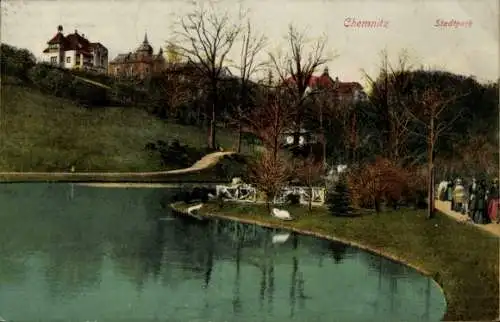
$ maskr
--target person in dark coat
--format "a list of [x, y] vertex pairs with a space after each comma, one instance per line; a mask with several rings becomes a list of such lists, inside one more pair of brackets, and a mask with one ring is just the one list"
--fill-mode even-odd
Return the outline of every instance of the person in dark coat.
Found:
[[446, 195], [445, 200], [451, 203], [451, 210], [453, 210], [453, 187], [454, 185], [452, 180], [448, 180], [448, 184], [446, 190]]
[[484, 181], [482, 181], [477, 185], [477, 190], [475, 196], [475, 204], [474, 211], [473, 220], [475, 223], [482, 224], [487, 223], [486, 214], [486, 185]]
[[468, 214], [471, 219], [473, 219], [473, 217], [475, 206], [476, 197], [477, 187], [477, 183], [475, 178], [472, 178], [472, 182], [469, 186], [468, 191]]

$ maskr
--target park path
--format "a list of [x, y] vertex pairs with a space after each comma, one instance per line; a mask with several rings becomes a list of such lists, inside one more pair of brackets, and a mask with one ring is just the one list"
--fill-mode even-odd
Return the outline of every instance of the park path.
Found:
[[165, 174], [173, 174], [186, 173], [193, 172], [205, 169], [213, 166], [217, 164], [220, 160], [226, 156], [235, 154], [235, 152], [229, 151], [225, 152], [214, 152], [206, 155], [192, 165], [191, 167], [180, 169], [165, 171]]
[[487, 231], [499, 237], [500, 237], [500, 224], [491, 223], [484, 225], [479, 224], [475, 224], [470, 221], [468, 216], [455, 211], [451, 211], [451, 202], [447, 201], [435, 200], [435, 208], [446, 215], [460, 222], [469, 223], [480, 229]]
[[68, 178], [77, 177], [92, 178], [94, 177], [109, 178], [134, 177], [165, 176], [177, 174], [186, 174], [196, 172], [213, 166], [226, 156], [237, 153], [232, 151], [222, 152], [217, 151], [204, 156], [190, 167], [186, 168], [165, 171], [143, 172], [0, 172], [0, 182], [2, 177], [11, 177], [28, 178], [32, 176], [39, 176], [56, 179], [59, 178]]

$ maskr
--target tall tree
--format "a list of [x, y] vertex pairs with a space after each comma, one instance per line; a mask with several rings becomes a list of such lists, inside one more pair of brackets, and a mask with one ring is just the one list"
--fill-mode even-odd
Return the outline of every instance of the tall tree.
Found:
[[322, 162], [318, 162], [313, 156], [310, 156], [300, 161], [296, 170], [296, 174], [303, 183], [308, 187], [309, 193], [308, 207], [310, 212], [312, 210], [313, 192], [313, 186], [321, 181], [322, 175], [324, 175], [324, 165]]
[[179, 55], [195, 66], [207, 82], [210, 94], [211, 112], [210, 123], [208, 135], [208, 147], [214, 149], [216, 146], [216, 120], [218, 101], [218, 88], [223, 76], [224, 65], [227, 61], [227, 57], [241, 30], [240, 25], [236, 23], [232, 23], [227, 11], [219, 15], [213, 6], [208, 9], [202, 6], [195, 8], [191, 13], [181, 19], [179, 23], [179, 29], [175, 33], [178, 43], [167, 41], [168, 45], [174, 45]]
[[289, 161], [284, 156], [281, 152], [275, 155], [274, 156], [273, 151], [266, 149], [250, 167], [250, 179], [255, 183], [259, 190], [264, 193], [268, 210], [270, 210], [270, 205], [277, 193], [278, 193], [288, 180], [291, 173], [291, 169]]
[[270, 150], [273, 159], [277, 159], [278, 155], [284, 144], [284, 139], [285, 133], [294, 115], [287, 105], [288, 97], [286, 94], [277, 92], [274, 88], [268, 87], [266, 97], [251, 111], [242, 116], [242, 130], [255, 136], [260, 139], [265, 149]]
[[428, 205], [428, 218], [434, 218], [434, 163], [437, 141], [450, 130], [453, 124], [461, 115], [461, 111], [454, 111], [454, 116], [450, 119], [444, 117], [444, 113], [449, 106], [459, 98], [455, 95], [448, 95], [439, 90], [431, 87], [422, 92], [414, 91], [411, 95], [412, 106], [406, 110], [406, 111], [419, 126], [413, 132], [414, 135], [425, 139], [427, 144], [427, 171]]
[[290, 98], [289, 106], [296, 110], [296, 114], [293, 123], [295, 128], [294, 143], [298, 143], [305, 112], [305, 105], [304, 103], [313, 73], [321, 66], [329, 61], [324, 54], [326, 39], [323, 37], [312, 43], [306, 40], [305, 34], [300, 32], [291, 24], [288, 31], [287, 38], [289, 52], [283, 55], [269, 54], [271, 64], [275, 69], [283, 86], [282, 89], [288, 92], [289, 100]]
[[238, 129], [238, 139], [237, 152], [241, 152], [242, 128], [242, 123], [241, 119], [245, 112], [247, 114], [250, 103], [251, 89], [251, 82], [250, 78], [265, 65], [263, 62], [257, 62], [256, 60], [257, 56], [262, 50], [266, 44], [267, 38], [263, 35], [257, 35], [253, 32], [250, 21], [248, 19], [246, 26], [243, 30], [241, 51], [240, 56], [240, 62], [238, 67], [240, 80], [239, 93], [239, 103], [237, 107]]
[[410, 85], [412, 67], [409, 63], [409, 58], [405, 50], [399, 53], [398, 62], [395, 66], [390, 63], [388, 58], [388, 54], [385, 50], [381, 52], [382, 60], [379, 76], [375, 78], [370, 77], [365, 71], [364, 75], [371, 88], [370, 98], [371, 106], [374, 110], [376, 119], [374, 120], [380, 133], [380, 144], [386, 157], [398, 163], [404, 163], [408, 161], [407, 159], [414, 159], [414, 155], [408, 153], [407, 145], [410, 137], [410, 127], [411, 117], [405, 112], [406, 108], [406, 98], [405, 93]]

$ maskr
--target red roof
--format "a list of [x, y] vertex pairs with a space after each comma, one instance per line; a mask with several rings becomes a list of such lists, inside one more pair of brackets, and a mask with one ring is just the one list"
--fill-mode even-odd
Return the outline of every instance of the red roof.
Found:
[[[65, 37], [60, 31], [51, 39], [46, 43], [50, 45], [55, 44], [61, 44], [63, 51], [73, 50], [77, 50], [85, 54], [90, 54], [93, 48], [100, 46], [105, 47], [99, 43], [90, 43], [88, 39], [85, 38], [76, 32], [69, 34]], [[43, 51], [48, 53], [49, 49], [48, 48]]]
[[[314, 88], [320, 86], [325, 87], [329, 87], [336, 90], [338, 93], [345, 94], [352, 94], [356, 90], [363, 90], [362, 86], [356, 82], [341, 82], [337, 80], [333, 80], [328, 74], [323, 74], [320, 76], [311, 76], [308, 82], [308, 87]], [[286, 79], [286, 83], [294, 83], [296, 78], [292, 76]]]
[[47, 42], [47, 44], [51, 45], [52, 44], [60, 44], [65, 42], [65, 38], [61, 32], [58, 32], [54, 37]]

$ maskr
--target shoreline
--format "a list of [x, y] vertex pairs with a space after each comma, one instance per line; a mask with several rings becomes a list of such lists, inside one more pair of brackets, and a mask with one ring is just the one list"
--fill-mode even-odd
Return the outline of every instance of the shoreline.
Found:
[[0, 183], [10, 183], [17, 182], [21, 183], [28, 182], [64, 182], [75, 183], [79, 182], [84, 183], [131, 183], [135, 182], [144, 183], [180, 183], [227, 182], [227, 180], [214, 180], [214, 175], [212, 171], [215, 165], [226, 157], [236, 154], [235, 152], [229, 151], [225, 152], [215, 152], [205, 155], [191, 166], [186, 168], [162, 171], [136, 172], [0, 172]]
[[[246, 224], [255, 225], [267, 228], [276, 228], [290, 231], [296, 233], [332, 241], [339, 242], [344, 244], [385, 258], [397, 263], [404, 265], [413, 269], [425, 276], [431, 279], [434, 284], [439, 288], [445, 301], [446, 308], [442, 318], [445, 316], [448, 309], [448, 305], [447, 294], [441, 284], [435, 280], [430, 272], [423, 268], [408, 262], [408, 261], [396, 255], [368, 246], [356, 242], [315, 231], [297, 228], [292, 226], [292, 222], [286, 222], [284, 221], [280, 223], [264, 222], [260, 220], [243, 218], [227, 215], [214, 213], [200, 212], [199, 215], [208, 219], [213, 218], [234, 221]], [[172, 211], [192, 218], [196, 218], [188, 213], [185, 209], [181, 209], [176, 206], [176, 202], [169, 205]]]

